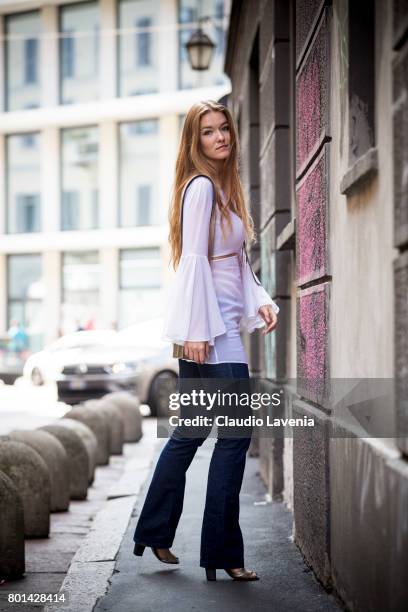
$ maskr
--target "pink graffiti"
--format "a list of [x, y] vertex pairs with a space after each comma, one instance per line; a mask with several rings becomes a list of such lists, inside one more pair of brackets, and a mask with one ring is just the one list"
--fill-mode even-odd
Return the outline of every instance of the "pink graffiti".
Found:
[[296, 103], [297, 129], [297, 170], [301, 167], [318, 141], [323, 124], [323, 108], [325, 104], [326, 89], [325, 76], [326, 67], [325, 28], [322, 28], [314, 44], [314, 46], [308, 59], [297, 80]]
[[326, 272], [326, 206], [327, 192], [325, 168], [326, 164], [325, 153], [297, 191], [298, 211], [298, 250], [297, 283], [300, 285], [310, 280], [323, 276]]
[[299, 376], [308, 379], [310, 388], [310, 381], [315, 381], [316, 385], [320, 386], [325, 377], [326, 369], [326, 347], [327, 325], [325, 313], [326, 296], [326, 292], [321, 289], [313, 293], [305, 295], [300, 297], [299, 310], [299, 330], [300, 346], [298, 346], [298, 358]]

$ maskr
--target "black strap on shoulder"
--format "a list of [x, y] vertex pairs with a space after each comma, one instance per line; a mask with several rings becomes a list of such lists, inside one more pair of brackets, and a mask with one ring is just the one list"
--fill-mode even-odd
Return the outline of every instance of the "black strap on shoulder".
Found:
[[247, 262], [251, 271], [253, 277], [257, 285], [261, 285], [261, 283], [257, 278], [253, 270], [247, 251], [246, 247], [246, 243], [244, 239], [244, 241], [242, 247], [243, 252], [245, 256]]
[[[214, 185], [212, 179], [206, 175], [198, 174], [191, 178], [185, 187], [182, 199], [180, 217], [180, 230], [181, 236], [180, 251], [182, 251], [183, 237], [183, 219], [184, 201], [187, 189], [196, 178], [201, 177], [206, 178], [210, 180], [213, 188], [213, 197], [211, 215], [210, 220], [213, 214], [216, 201], [216, 197]], [[211, 228], [211, 222], [210, 225]], [[210, 241], [209, 244], [210, 247]]]
[[[181, 206], [180, 219], [180, 226], [181, 240], [180, 249], [182, 252], [183, 236], [183, 219], [184, 201], [187, 189], [196, 178], [202, 177], [206, 178], [210, 180], [213, 187], [213, 197], [211, 215], [210, 220], [212, 217], [214, 212], [214, 208], [216, 203], [216, 197], [214, 184], [211, 178], [206, 175], [202, 174], [198, 174], [191, 178], [186, 185], [184, 189]], [[243, 253], [251, 271], [253, 277], [257, 285], [261, 285], [261, 282], [257, 279], [252, 267], [247, 251], [246, 247], [246, 243], [244, 239], [243, 243], [242, 248]], [[209, 249], [210, 247], [210, 239], [209, 241]], [[210, 227], [211, 229], [211, 222]]]

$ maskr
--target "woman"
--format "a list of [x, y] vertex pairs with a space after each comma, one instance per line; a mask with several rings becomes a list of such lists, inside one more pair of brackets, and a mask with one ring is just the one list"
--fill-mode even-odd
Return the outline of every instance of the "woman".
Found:
[[[184, 380], [198, 378], [249, 379], [248, 362], [240, 335], [240, 325], [249, 332], [264, 326], [263, 334], [269, 333], [276, 327], [279, 308], [265, 291], [252, 271], [242, 249], [245, 238], [250, 241], [254, 239], [253, 223], [245, 204], [238, 171], [238, 145], [234, 121], [228, 109], [220, 103], [205, 101], [193, 105], [185, 118], [177, 160], [173, 198], [169, 213], [171, 256], [176, 273], [172, 298], [166, 315], [163, 338], [183, 346], [183, 358], [179, 358], [179, 385]], [[200, 566], [206, 568], [207, 580], [216, 580], [216, 568], [223, 569], [235, 580], [258, 580], [256, 573], [245, 569], [242, 535], [239, 524], [239, 498], [250, 437], [217, 438], [210, 464], [201, 538]], [[204, 437], [183, 437], [177, 427], [160, 455], [134, 535], [134, 554], [141, 556], [147, 545], [161, 562], [174, 564], [179, 562], [170, 550], [182, 510], [185, 484], [185, 474]], [[217, 203], [213, 207], [213, 195]]]

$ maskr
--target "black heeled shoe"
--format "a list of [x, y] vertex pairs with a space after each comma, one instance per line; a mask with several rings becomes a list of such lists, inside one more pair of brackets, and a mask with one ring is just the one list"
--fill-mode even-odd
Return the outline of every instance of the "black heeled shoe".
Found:
[[211, 568], [205, 568], [206, 573], [207, 581], [216, 581], [216, 570]]
[[[230, 569], [223, 569], [233, 580], [238, 581], [252, 581], [259, 580], [259, 576], [255, 572], [246, 570], [245, 568], [239, 568], [234, 570]], [[206, 573], [207, 581], [216, 581], [216, 569], [210, 568], [205, 568]]]
[[[169, 549], [162, 549], [166, 551], [164, 557], [161, 557], [158, 552], [158, 549], [154, 547], [150, 547], [153, 553], [159, 561], [169, 564], [179, 564], [179, 558], [174, 555]], [[133, 551], [136, 556], [142, 556], [146, 547], [146, 544], [135, 544], [134, 551]]]

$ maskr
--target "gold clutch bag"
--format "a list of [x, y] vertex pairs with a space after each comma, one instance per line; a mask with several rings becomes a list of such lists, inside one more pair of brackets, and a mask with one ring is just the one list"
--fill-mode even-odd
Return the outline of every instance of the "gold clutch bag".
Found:
[[175, 344], [174, 342], [173, 347], [173, 358], [183, 358], [184, 354], [184, 347], [183, 345]]

